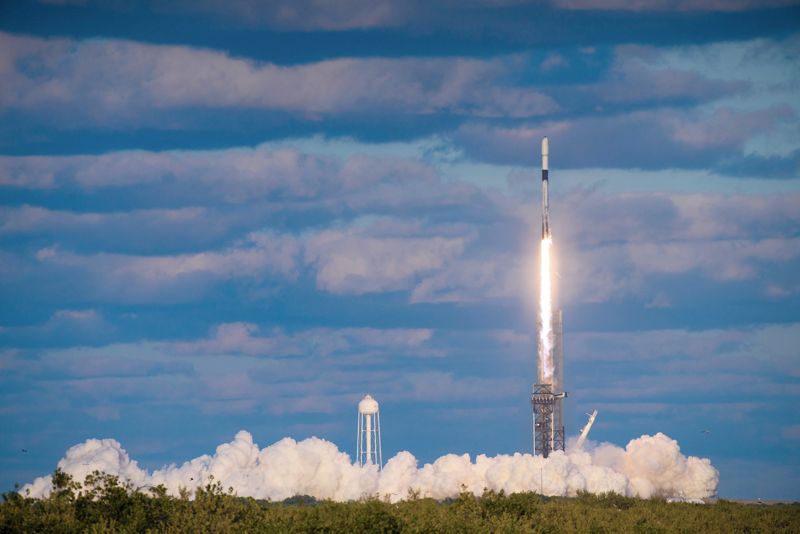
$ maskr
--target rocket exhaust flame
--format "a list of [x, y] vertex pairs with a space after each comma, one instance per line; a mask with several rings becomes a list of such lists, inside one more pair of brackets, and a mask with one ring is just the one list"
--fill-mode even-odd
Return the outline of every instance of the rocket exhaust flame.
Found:
[[551, 278], [550, 259], [551, 237], [542, 238], [540, 253], [540, 290], [539, 313], [539, 383], [552, 383], [554, 370], [553, 361], [553, 338], [552, 315]]

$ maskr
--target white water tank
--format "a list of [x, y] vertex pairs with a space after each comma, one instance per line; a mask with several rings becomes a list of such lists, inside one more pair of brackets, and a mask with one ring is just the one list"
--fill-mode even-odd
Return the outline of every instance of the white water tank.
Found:
[[357, 442], [356, 461], [359, 466], [370, 465], [377, 465], [379, 470], [382, 469], [382, 459], [380, 425], [380, 419], [379, 404], [371, 395], [367, 394], [361, 400], [358, 405], [358, 419]]

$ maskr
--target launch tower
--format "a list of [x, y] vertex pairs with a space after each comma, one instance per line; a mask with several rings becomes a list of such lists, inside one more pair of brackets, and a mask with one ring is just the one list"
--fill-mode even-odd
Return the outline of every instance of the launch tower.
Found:
[[560, 310], [554, 313], [551, 298], [551, 278], [550, 263], [551, 229], [549, 217], [549, 178], [548, 173], [549, 161], [549, 144], [546, 136], [542, 141], [542, 232], [540, 294], [538, 364], [537, 381], [533, 386], [532, 394], [534, 453], [546, 458], [553, 450], [564, 450], [565, 444], [563, 409], [563, 400], [567, 395], [563, 386], [563, 367], [562, 314]]

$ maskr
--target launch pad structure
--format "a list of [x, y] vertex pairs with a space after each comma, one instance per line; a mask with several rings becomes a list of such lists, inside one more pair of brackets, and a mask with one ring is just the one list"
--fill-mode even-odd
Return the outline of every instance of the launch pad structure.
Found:
[[565, 450], [565, 432], [563, 402], [567, 396], [567, 392], [563, 390], [563, 353], [562, 330], [562, 313], [560, 309], [554, 316], [553, 329], [554, 345], [553, 349], [554, 375], [552, 383], [537, 383], [533, 385], [531, 400], [533, 411], [533, 418], [534, 454], [548, 457], [551, 451]]

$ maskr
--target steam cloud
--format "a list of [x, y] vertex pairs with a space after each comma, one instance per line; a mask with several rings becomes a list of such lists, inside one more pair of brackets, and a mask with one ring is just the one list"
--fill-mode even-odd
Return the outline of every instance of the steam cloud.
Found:
[[[528, 454], [500, 455], [493, 457], [478, 455], [473, 463], [468, 455], [448, 454], [420, 468], [415, 457], [410, 452], [400, 452], [386, 463], [381, 473], [376, 466], [357, 466], [331, 442], [316, 438], [299, 441], [285, 438], [260, 451], [249, 432], [240, 431], [231, 442], [218, 446], [213, 456], [203, 455], [179, 466], [171, 465], [150, 473], [140, 468], [115, 439], [90, 439], [69, 449], [57, 466], [80, 482], [94, 469], [115, 475], [139, 488], [163, 484], [170, 494], [177, 495], [182, 486], [192, 491], [210, 482], [211, 476], [225, 488], [233, 487], [238, 495], [262, 499], [281, 500], [297, 495], [309, 495], [316, 498], [343, 501], [375, 496], [395, 502], [406, 498], [412, 489], [422, 497], [441, 499], [457, 496], [463, 488], [478, 496], [486, 489], [507, 492], [535, 491], [548, 495], [570, 496], [581, 490], [597, 493], [612, 491], [624, 495], [648, 498], [657, 495], [695, 499], [714, 495], [720, 477], [708, 459], [682, 455], [678, 443], [664, 434], [646, 435], [629, 442], [625, 449], [606, 443], [583, 450], [554, 451], [548, 459]], [[23, 487], [21, 493], [44, 498], [52, 491], [51, 476], [44, 476]]]

